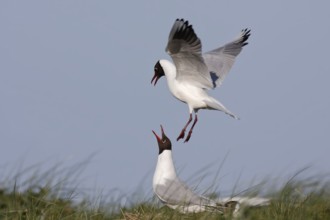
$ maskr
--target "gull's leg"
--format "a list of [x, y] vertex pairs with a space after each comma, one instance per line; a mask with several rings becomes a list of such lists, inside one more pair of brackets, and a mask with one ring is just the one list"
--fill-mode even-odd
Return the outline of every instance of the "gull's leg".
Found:
[[183, 139], [185, 135], [185, 131], [188, 125], [191, 123], [192, 119], [192, 113], [190, 113], [190, 116], [188, 121], [182, 130], [180, 134], [177, 139], [177, 142], [179, 139]]
[[190, 138], [194, 127], [198, 120], [197, 113], [195, 113], [195, 118], [192, 126], [190, 130], [189, 131], [188, 135], [185, 140], [184, 142], [188, 142]]

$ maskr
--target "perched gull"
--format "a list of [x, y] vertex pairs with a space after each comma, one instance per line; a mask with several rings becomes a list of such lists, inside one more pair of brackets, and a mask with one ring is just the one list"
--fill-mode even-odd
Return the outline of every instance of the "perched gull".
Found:
[[263, 206], [269, 204], [269, 200], [264, 198], [254, 197], [251, 198], [247, 197], [239, 197], [225, 198], [214, 200], [198, 195], [183, 182], [178, 178], [175, 167], [173, 163], [172, 154], [172, 145], [170, 140], [165, 134], [162, 125], [161, 127], [161, 137], [157, 135], [155, 131], [153, 131], [158, 143], [159, 153], [156, 167], [153, 179], [153, 189], [155, 194], [164, 204], [173, 209], [175, 209], [183, 213], [194, 213], [206, 211], [216, 212], [224, 214], [233, 213], [233, 215], [237, 215], [240, 211], [240, 207], [251, 206]]
[[177, 175], [176, 170], [173, 163], [172, 156], [172, 148], [170, 139], [166, 136], [162, 127], [161, 128], [162, 135], [160, 137], [153, 131], [158, 143], [159, 151], [158, 160], [153, 179], [153, 188], [154, 192], [159, 199], [165, 204], [171, 208], [179, 211], [183, 213], [199, 212], [208, 211], [217, 211], [223, 213], [226, 208], [225, 206], [212, 200], [202, 196], [198, 195], [179, 179]]
[[183, 19], [176, 19], [169, 36], [166, 52], [170, 55], [174, 63], [164, 59], [160, 60], [155, 64], [154, 71], [154, 75], [151, 81], [155, 85], [162, 76], [166, 76], [169, 89], [175, 98], [183, 102], [188, 104], [190, 116], [188, 121], [177, 138], [177, 141], [185, 136], [185, 131], [192, 120], [192, 114], [194, 110], [195, 116], [194, 121], [184, 142], [189, 141], [194, 127], [198, 119], [197, 114], [199, 109], [204, 109], [219, 110], [237, 119], [239, 118], [233, 114], [223, 105], [214, 98], [208, 95], [206, 90], [212, 89], [221, 85], [225, 77], [228, 73], [234, 63], [236, 57], [241, 51], [243, 47], [249, 43], [246, 42], [250, 35], [250, 30], [244, 28], [238, 37], [232, 41], [218, 48], [202, 54], [202, 47], [201, 42], [195, 33], [191, 25]]

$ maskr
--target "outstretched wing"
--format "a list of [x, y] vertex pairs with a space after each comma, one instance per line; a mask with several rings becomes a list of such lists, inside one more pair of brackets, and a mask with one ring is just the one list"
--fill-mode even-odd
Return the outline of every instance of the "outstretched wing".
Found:
[[179, 81], [184, 81], [202, 88], [208, 88], [208, 89], [213, 87], [211, 78], [207, 67], [204, 61], [202, 54], [202, 46], [200, 40], [195, 33], [192, 27], [188, 22], [183, 19], [176, 19], [172, 28], [170, 32], [169, 37], [168, 43], [166, 48], [166, 52], [171, 56], [176, 67], [177, 71], [176, 79]]
[[243, 29], [240, 34], [236, 39], [229, 43], [228, 43], [221, 47], [203, 54], [204, 61], [210, 73], [213, 85], [213, 87], [217, 87], [221, 84], [233, 65], [235, 61], [236, 56], [240, 53], [243, 47], [248, 44], [247, 41], [250, 35], [250, 29]]

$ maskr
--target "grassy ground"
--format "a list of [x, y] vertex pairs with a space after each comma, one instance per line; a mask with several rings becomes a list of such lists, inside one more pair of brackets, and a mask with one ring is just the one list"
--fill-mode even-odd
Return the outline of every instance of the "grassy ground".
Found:
[[[146, 200], [125, 206], [115, 201], [106, 203], [96, 202], [86, 197], [78, 202], [76, 199], [79, 193], [76, 186], [69, 185], [74, 183], [69, 179], [76, 177], [70, 172], [66, 172], [52, 168], [50, 172], [46, 172], [39, 174], [34, 173], [32, 177], [19, 186], [18, 185], [19, 175], [15, 175], [11, 181], [0, 180], [0, 219], [38, 219], [43, 220], [54, 219], [93, 219], [97, 220], [106, 219], [125, 219], [129, 220], [146, 219], [234, 219], [229, 215], [226, 216], [216, 213], [183, 214], [159, 204], [155, 198]], [[266, 207], [252, 208], [244, 208], [237, 219], [249, 219], [253, 220], [264, 219], [280, 220], [311, 219], [315, 220], [322, 219], [330, 219], [330, 185], [318, 178], [311, 178], [297, 181], [295, 176], [280, 188], [269, 193], [269, 196], [272, 200], [270, 205]], [[59, 175], [60, 172], [62, 176], [54, 179], [54, 175]]]

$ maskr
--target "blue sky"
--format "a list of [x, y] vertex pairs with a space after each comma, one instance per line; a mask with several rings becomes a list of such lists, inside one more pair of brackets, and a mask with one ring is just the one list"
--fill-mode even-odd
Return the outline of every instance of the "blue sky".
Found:
[[[151, 190], [152, 174], [155, 167], [158, 150], [152, 130], [160, 131], [159, 124], [163, 125], [166, 133], [172, 139], [175, 162], [182, 178], [186, 180], [198, 175], [201, 168], [211, 164], [200, 188], [211, 183], [220, 164], [226, 158], [217, 183], [220, 191], [229, 192], [237, 181], [243, 186], [247, 186], [257, 180], [265, 178], [287, 177], [303, 167], [311, 165], [310, 173], [327, 173], [330, 166], [330, 117], [329, 60], [330, 18], [328, 1], [278, 1], [274, 2], [254, 1], [245, 2], [229, 1], [75, 1], [11, 1], [0, 1], [0, 144], [2, 151], [0, 155], [1, 179], [19, 163], [23, 167], [40, 162], [45, 169], [55, 163], [67, 166], [80, 162], [94, 154], [81, 176], [83, 180], [80, 184], [86, 188], [108, 190], [118, 188], [126, 192], [133, 192], [141, 183], [146, 190]], [[241, 120], [235, 120], [220, 112], [200, 110], [199, 119], [189, 144], [174, 141], [188, 118], [188, 107], [171, 96], [164, 78], [155, 87], [150, 84], [154, 65], [158, 59], [171, 59], [164, 51], [171, 26], [176, 18], [184, 18], [190, 21], [202, 42], [204, 51], [216, 48], [236, 37], [242, 28], [252, 28], [249, 44], [238, 57], [234, 66], [221, 87], [209, 92], [234, 113], [240, 116]]]

